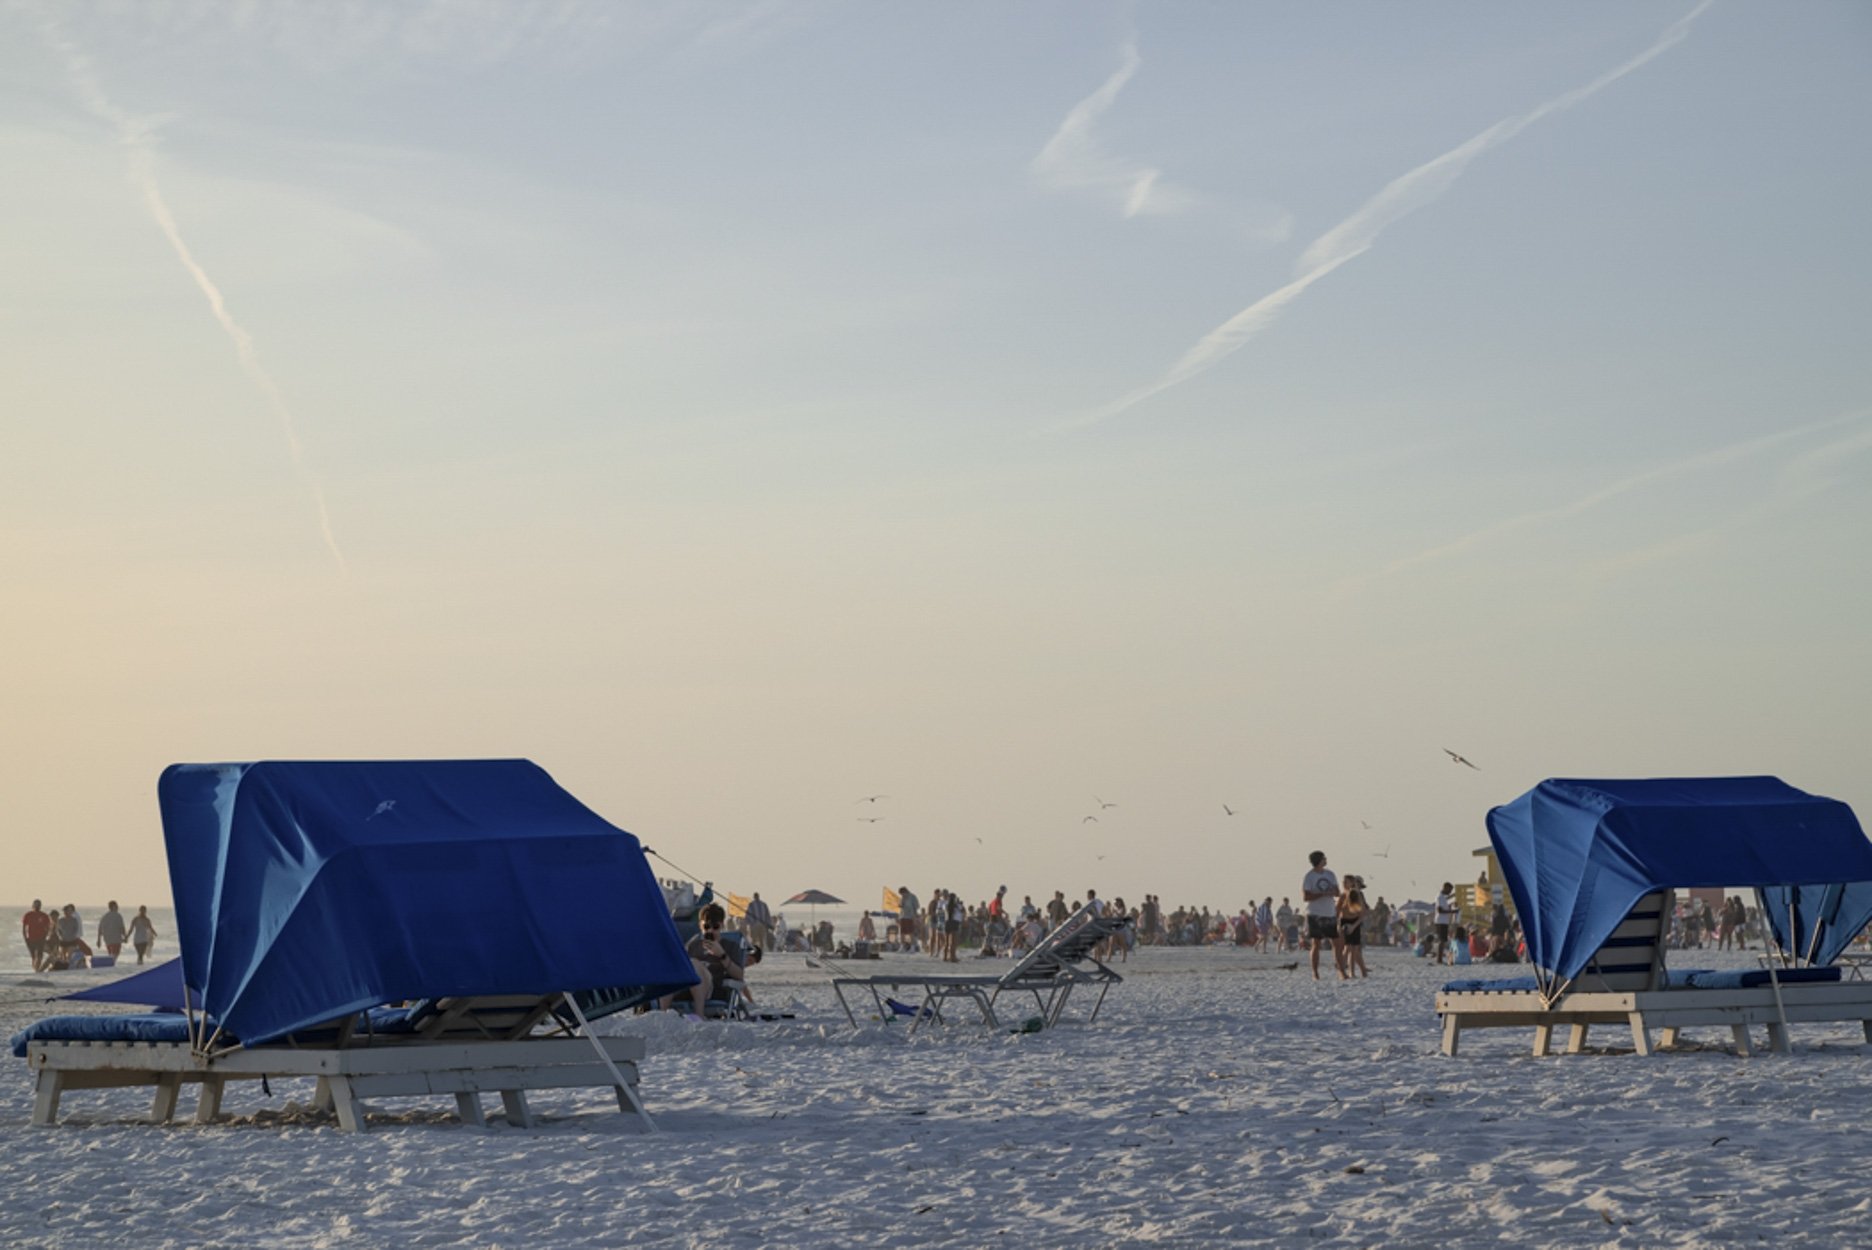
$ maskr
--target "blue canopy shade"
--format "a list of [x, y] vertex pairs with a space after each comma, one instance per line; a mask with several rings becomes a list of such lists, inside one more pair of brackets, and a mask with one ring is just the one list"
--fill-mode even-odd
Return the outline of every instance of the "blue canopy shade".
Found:
[[1872, 918], [1872, 880], [1824, 885], [1763, 887], [1759, 892], [1764, 914], [1778, 942], [1785, 951], [1813, 965], [1832, 964]]
[[56, 996], [60, 999], [141, 1005], [177, 1011], [186, 1010], [182, 961], [171, 959], [140, 972], [88, 989]]
[[385, 1002], [428, 997], [576, 992], [627, 984], [693, 984], [695, 976], [638, 840], [592, 813], [528, 760], [394, 762], [278, 762], [172, 765], [160, 777], [159, 794], [185, 982], [194, 1005], [245, 1045], [265, 1042]]
[[1575, 977], [1642, 895], [1658, 888], [1800, 885], [1872, 880], [1872, 847], [1849, 806], [1764, 777], [1621, 780], [1550, 779], [1487, 815], [1490, 838], [1519, 911], [1532, 963], [1561, 981]]

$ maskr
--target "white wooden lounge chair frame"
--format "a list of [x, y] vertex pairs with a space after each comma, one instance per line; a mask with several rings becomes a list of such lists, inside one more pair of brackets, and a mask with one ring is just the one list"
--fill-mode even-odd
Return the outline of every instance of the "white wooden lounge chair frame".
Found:
[[996, 1004], [1002, 994], [1032, 993], [1036, 1013], [1048, 1029], [1060, 1023], [1075, 987], [1099, 987], [1087, 1023], [1094, 1022], [1111, 986], [1122, 981], [1122, 976], [1091, 955], [1091, 949], [1124, 931], [1129, 920], [1094, 916], [1084, 904], [1001, 976], [920, 974], [910, 972], [834, 977], [832, 986], [853, 1028], [859, 1024], [846, 990], [869, 992], [880, 1019], [889, 1020], [895, 1014], [886, 1000], [887, 992], [918, 996], [910, 1030], [912, 1034], [925, 1022], [944, 1022], [943, 1005], [962, 999], [974, 1005], [986, 1027], [1000, 1028]]
[[316, 1077], [314, 1106], [334, 1110], [342, 1131], [365, 1130], [365, 1099], [453, 1093], [463, 1122], [485, 1127], [481, 1095], [499, 1093], [508, 1123], [529, 1128], [535, 1121], [526, 1099], [527, 1090], [612, 1087], [621, 1112], [635, 1113], [646, 1127], [654, 1128], [637, 1093], [637, 1063], [646, 1053], [641, 1037], [595, 1037], [569, 996], [564, 997], [585, 1030], [586, 1036], [525, 1036], [561, 996], [545, 998], [449, 1000], [411, 1034], [363, 1039], [341, 1026], [332, 1044], [302, 1047], [281, 1043], [205, 1054], [182, 1042], [31, 1041], [27, 1047], [27, 1062], [36, 1079], [33, 1125], [54, 1125], [66, 1090], [151, 1086], [155, 1090], [150, 1119], [159, 1124], [172, 1121], [183, 1085], [200, 1086], [194, 1120], [209, 1124], [219, 1117], [226, 1082], [289, 1077]]
[[[1784, 1053], [1790, 1048], [1789, 1027], [1792, 1023], [1859, 1021], [1867, 1042], [1872, 1044], [1872, 981], [1780, 983], [1771, 965], [1768, 986], [1720, 988], [1666, 987], [1662, 954], [1671, 906], [1671, 891], [1645, 895], [1608, 941], [1626, 942], [1648, 936], [1649, 946], [1603, 946], [1579, 977], [1556, 992], [1464, 990], [1439, 992], [1435, 1005], [1442, 1018], [1442, 1052], [1457, 1055], [1461, 1033], [1472, 1029], [1533, 1026], [1533, 1055], [1550, 1055], [1555, 1028], [1568, 1029], [1567, 1054], [1582, 1053], [1593, 1025], [1627, 1025], [1637, 1055], [1654, 1054], [1650, 1031], [1660, 1029], [1663, 1049], [1678, 1045], [1683, 1029], [1701, 1026], [1728, 1026], [1739, 1054], [1751, 1055], [1749, 1028], [1766, 1025], [1771, 1050]], [[1600, 972], [1600, 961], [1611, 962], [1615, 955], [1628, 961], [1613, 972]]]

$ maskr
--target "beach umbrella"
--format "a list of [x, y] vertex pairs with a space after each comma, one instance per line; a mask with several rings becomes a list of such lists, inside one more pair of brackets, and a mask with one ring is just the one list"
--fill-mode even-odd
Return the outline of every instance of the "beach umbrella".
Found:
[[800, 892], [785, 901], [782, 905], [794, 905], [801, 904], [808, 905], [811, 910], [813, 928], [816, 932], [816, 906], [821, 904], [832, 905], [844, 904], [844, 900], [821, 890], [809, 889]]

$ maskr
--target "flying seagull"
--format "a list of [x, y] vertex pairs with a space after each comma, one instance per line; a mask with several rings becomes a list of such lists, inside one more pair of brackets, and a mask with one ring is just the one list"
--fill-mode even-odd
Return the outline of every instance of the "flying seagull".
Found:
[[1235, 812], [1228, 804], [1224, 803], [1222, 807], [1226, 815], [1233, 816]]
[[1369, 830], [1371, 827], [1368, 822], [1361, 819], [1361, 824], [1362, 828]]
[[881, 799], [890, 797], [884, 794], [877, 794], [861, 797], [854, 801], [860, 803], [867, 802], [874, 803]]
[[1391, 847], [1389, 843], [1385, 852], [1379, 853], [1373, 853], [1373, 857], [1380, 858], [1389, 858], [1390, 856]]
[[1446, 748], [1442, 748], [1445, 752], [1455, 763], [1468, 766], [1479, 771], [1479, 767], [1474, 764], [1461, 755]]
[[1097, 823], [1099, 819], [1095, 816], [1091, 815], [1087, 815], [1082, 818], [1082, 823], [1090, 822]]
[[864, 823], [876, 823], [886, 818], [883, 817], [859, 817], [857, 820]]
[[1105, 802], [1099, 796], [1094, 795], [1095, 800], [1099, 805], [1102, 811], [1104, 809], [1114, 808], [1118, 806], [1116, 803]]

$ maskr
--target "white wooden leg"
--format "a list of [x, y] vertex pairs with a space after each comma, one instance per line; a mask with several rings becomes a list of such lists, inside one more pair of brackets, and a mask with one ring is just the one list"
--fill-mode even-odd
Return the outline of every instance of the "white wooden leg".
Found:
[[509, 1124], [518, 1127], [529, 1128], [533, 1126], [533, 1121], [523, 1090], [501, 1090], [501, 1096]]
[[1744, 1024], [1737, 1024], [1732, 1026], [1732, 1033], [1738, 1054], [1745, 1057], [1752, 1055], [1752, 1051], [1748, 1027]]
[[331, 1087], [330, 1078], [321, 1076], [316, 1081], [312, 1102], [312, 1110], [317, 1111], [324, 1111], [333, 1109], [334, 1103]]
[[1653, 1053], [1647, 1028], [1645, 1026], [1642, 1015], [1634, 1012], [1630, 1014], [1629, 1018], [1635, 1051], [1639, 1056], [1648, 1056]]
[[1545, 1057], [1550, 1054], [1553, 1029], [1554, 1025], [1548, 1024], [1536, 1025], [1533, 1052], [1534, 1057]]
[[165, 1124], [172, 1120], [177, 1106], [181, 1084], [180, 1074], [162, 1074], [157, 1079], [151, 1114], [152, 1121], [157, 1124]]
[[56, 1122], [62, 1086], [62, 1073], [49, 1068], [41, 1068], [37, 1079], [34, 1108], [31, 1123], [36, 1126], [50, 1126]]
[[1661, 1049], [1669, 1049], [1678, 1045], [1680, 1031], [1679, 1027], [1666, 1027], [1661, 1032], [1659, 1045]]
[[342, 1076], [329, 1078], [329, 1095], [333, 1100], [341, 1132], [363, 1132], [365, 1127], [362, 1108], [348, 1079]]
[[213, 1123], [219, 1116], [226, 1079], [216, 1076], [209, 1076], [202, 1079], [195, 1115], [196, 1122], [203, 1124]]
[[1567, 1054], [1578, 1054], [1584, 1051], [1587, 1039], [1589, 1026], [1584, 1023], [1576, 1023], [1570, 1027]]
[[463, 1091], [456, 1094], [459, 1115], [464, 1124], [480, 1128], [486, 1128], [485, 1117], [478, 1094], [471, 1091]]
[[1458, 1052], [1460, 1029], [1459, 1017], [1454, 1011], [1445, 1015], [1442, 1042], [1442, 1053], [1448, 1056], [1455, 1056]]
[[1770, 1047], [1773, 1052], [1783, 1054], [1790, 1053], [1791, 1047], [1789, 1031], [1786, 1026], [1777, 1022], [1772, 1022], [1767, 1025]]

